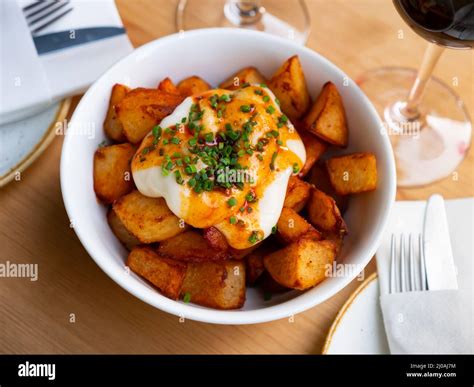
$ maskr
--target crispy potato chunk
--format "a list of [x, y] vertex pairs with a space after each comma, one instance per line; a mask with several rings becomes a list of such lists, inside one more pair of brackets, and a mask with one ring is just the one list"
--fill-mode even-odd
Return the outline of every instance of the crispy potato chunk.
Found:
[[175, 300], [179, 297], [187, 271], [187, 267], [184, 263], [159, 256], [152, 248], [144, 246], [134, 248], [129, 255], [127, 261], [127, 266], [134, 272], [147, 280], [159, 289], [165, 296]]
[[205, 81], [201, 78], [197, 76], [192, 76], [182, 80], [178, 83], [177, 88], [182, 95], [186, 96], [190, 96], [204, 92], [211, 89], [211, 86]]
[[158, 90], [168, 93], [173, 94], [179, 95], [181, 94], [177, 87], [172, 81], [169, 77], [167, 77], [160, 82], [158, 86]]
[[183, 261], [193, 261], [195, 262], [223, 260], [229, 258], [231, 254], [227, 251], [223, 251], [217, 250], [211, 247], [203, 236], [199, 231], [191, 230], [186, 232], [165, 240], [161, 242], [157, 250], [160, 255]]
[[304, 177], [308, 174], [315, 163], [319, 160], [321, 156], [327, 149], [327, 145], [311, 134], [303, 131], [298, 131], [299, 134], [304, 144], [306, 152], [306, 161], [302, 169], [299, 174], [300, 177]]
[[347, 146], [348, 140], [348, 131], [344, 107], [341, 97], [335, 85], [331, 82], [327, 82], [324, 86], [316, 101], [309, 112], [304, 119], [304, 124], [306, 129], [324, 140], [334, 145], [343, 147]]
[[259, 70], [254, 67], [247, 67], [240, 70], [236, 73], [227, 79], [219, 85], [219, 88], [231, 90], [237, 89], [242, 85], [246, 83], [252, 84], [264, 84], [267, 82], [263, 75], [259, 71]]
[[103, 125], [105, 133], [109, 138], [117, 142], [125, 142], [126, 138], [123, 131], [123, 126], [121, 122], [118, 118], [116, 110], [116, 106], [122, 101], [125, 96], [130, 90], [130, 88], [124, 85], [119, 84], [115, 84], [112, 89], [111, 96], [109, 101], [109, 105], [105, 120]]
[[276, 282], [283, 286], [294, 289], [303, 290], [313, 287], [322, 281], [326, 278], [327, 265], [333, 264], [336, 254], [336, 247], [332, 241], [317, 241], [310, 239], [302, 238], [295, 242], [278, 251], [264, 257], [264, 266]]
[[224, 252], [228, 253], [228, 258], [239, 260], [243, 259], [250, 254], [259, 247], [259, 243], [253, 245], [247, 248], [243, 249], [235, 249], [229, 245], [225, 236], [215, 227], [211, 227], [203, 230], [203, 235], [209, 246], [213, 249], [219, 252]]
[[338, 195], [334, 189], [329, 179], [329, 175], [325, 164], [317, 164], [312, 168], [310, 173], [308, 177], [308, 182], [331, 197], [336, 201], [337, 206], [342, 214], [345, 212], [348, 206], [349, 196]]
[[118, 117], [122, 124], [124, 133], [129, 142], [136, 144], [140, 142], [150, 130], [164, 118], [173, 112], [177, 105], [181, 103], [184, 98], [184, 96], [167, 93], [157, 89], [136, 88], [129, 92], [116, 107]]
[[311, 190], [311, 195], [307, 205], [308, 218], [309, 222], [320, 230], [325, 232], [329, 232], [343, 234], [346, 232], [346, 226], [334, 199], [327, 195], [323, 192], [313, 187]]
[[208, 307], [220, 309], [236, 309], [242, 307], [245, 301], [245, 293], [246, 289], [245, 280], [245, 267], [244, 262], [228, 260], [229, 261], [214, 262], [189, 263], [188, 268], [182, 289], [182, 294], [186, 296], [188, 292], [191, 302]]
[[214, 227], [208, 228], [203, 230], [204, 238], [212, 249], [219, 251], [229, 251], [230, 247], [225, 236], [218, 229]]
[[302, 217], [295, 211], [289, 208], [283, 208], [279, 219], [277, 224], [278, 234], [279, 239], [284, 243], [288, 244], [293, 242], [308, 234], [308, 238], [312, 238], [317, 240], [321, 239], [319, 233]]
[[371, 153], [355, 153], [353, 154], [330, 158], [326, 163], [330, 181], [337, 194], [344, 195], [358, 193], [375, 190], [377, 185], [377, 168], [375, 155]]
[[285, 199], [284, 203], [284, 207], [290, 208], [297, 212], [301, 211], [304, 207], [309, 197], [310, 193], [311, 186], [306, 182], [295, 176], [291, 176], [288, 185]]
[[113, 204], [113, 209], [127, 230], [133, 235], [142, 243], [148, 243], [159, 242], [173, 237], [184, 232], [189, 227], [171, 212], [163, 198], [152, 198], [142, 195], [139, 191], [135, 190], [127, 195], [123, 196]]
[[108, 212], [107, 217], [108, 223], [112, 230], [114, 234], [125, 247], [130, 251], [134, 247], [141, 243], [140, 241], [127, 230], [123, 224], [120, 219], [111, 207]]
[[282, 111], [291, 119], [297, 119], [303, 116], [309, 108], [311, 102], [307, 87], [303, 70], [300, 62], [298, 56], [292, 56], [278, 69], [269, 82], [268, 85], [280, 102]]
[[123, 144], [113, 145], [98, 148], [94, 155], [94, 166], [93, 170], [94, 186], [94, 190], [98, 198], [105, 203], [111, 203], [122, 196], [133, 190], [134, 186], [133, 180], [131, 175], [130, 162], [135, 152], [134, 146], [128, 143]]

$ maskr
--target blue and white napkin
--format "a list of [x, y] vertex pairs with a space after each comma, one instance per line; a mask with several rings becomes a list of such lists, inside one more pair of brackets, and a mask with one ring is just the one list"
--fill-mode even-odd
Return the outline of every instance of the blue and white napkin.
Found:
[[[33, 12], [24, 9], [38, 1], [36, 0], [2, 0], [0, 6], [0, 56], [1, 60], [0, 75], [1, 88], [0, 99], [0, 124], [14, 121], [35, 114], [53, 103], [65, 97], [81, 93], [107, 69], [119, 59], [131, 52], [133, 48], [128, 38], [113, 0], [70, 0], [64, 8], [71, 10], [56, 20], [52, 20], [54, 14], [33, 25], [27, 24], [40, 16], [48, 13], [48, 8], [33, 17], [26, 17]], [[42, 23], [49, 25], [37, 32], [32, 31]], [[48, 5], [48, 1], [41, 3]]]

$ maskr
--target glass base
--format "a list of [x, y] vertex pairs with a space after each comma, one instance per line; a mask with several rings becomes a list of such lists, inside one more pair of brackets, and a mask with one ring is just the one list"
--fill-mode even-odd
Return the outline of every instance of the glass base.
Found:
[[304, 0], [287, 1], [275, 0], [265, 0], [254, 2], [250, 1], [246, 3], [260, 4], [245, 15], [240, 14], [235, 1], [229, 0], [180, 0], [176, 12], [176, 27], [179, 32], [193, 29], [217, 27], [231, 27], [244, 28], [262, 31], [291, 40], [302, 45], [306, 43], [310, 30], [310, 18]]
[[389, 135], [393, 148], [397, 166], [397, 181], [399, 187], [415, 187], [429, 184], [451, 175], [466, 156], [471, 142], [472, 123], [464, 103], [449, 86], [437, 79], [432, 77], [427, 84], [423, 100], [419, 108], [419, 116], [408, 120], [402, 113], [405, 104], [404, 102], [415, 80], [417, 74], [415, 70], [403, 68], [388, 67], [367, 72], [357, 82], [376, 108], [383, 121], [383, 132]]

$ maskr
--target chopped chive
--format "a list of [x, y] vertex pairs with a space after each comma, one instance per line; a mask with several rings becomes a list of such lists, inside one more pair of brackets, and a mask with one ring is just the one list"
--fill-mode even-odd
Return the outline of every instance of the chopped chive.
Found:
[[186, 303], [190, 303], [191, 299], [191, 294], [188, 292], [186, 292], [183, 297], [183, 302]]
[[231, 99], [230, 95], [226, 94], [224, 94], [220, 96], [219, 99], [221, 101], [225, 102], [229, 102]]
[[180, 139], [176, 137], [173, 137], [170, 139], [171, 143], [178, 145], [176, 144], [180, 144]]
[[251, 107], [248, 105], [242, 105], [241, 104], [240, 109], [242, 112], [247, 113], [251, 111]]
[[236, 224], [237, 222], [237, 218], [235, 216], [231, 216], [229, 219], [230, 224]]
[[196, 179], [194, 178], [192, 178], [188, 180], [188, 185], [192, 188], [194, 187], [196, 183]]
[[275, 108], [273, 106], [269, 106], [266, 108], [266, 112], [270, 114], [273, 114], [275, 112]]
[[214, 134], [212, 133], [207, 133], [205, 136], [205, 141], [208, 142], [213, 142], [214, 140]]
[[276, 152], [275, 151], [272, 155], [271, 161], [270, 164], [270, 169], [273, 170], [275, 169], [275, 163], [274, 165], [277, 155], [279, 154]]
[[258, 239], [258, 233], [256, 231], [252, 231], [252, 232], [249, 238], [248, 239], [249, 242], [253, 244], [254, 244], [258, 241], [259, 237]]
[[270, 97], [268, 95], [264, 95], [266, 96], [262, 96], [264, 97], [262, 98], [265, 103], [269, 102], [270, 101]]
[[157, 125], [158, 126], [154, 126], [152, 130], [152, 133], [155, 138], [160, 138], [162, 133], [162, 129], [161, 127]]
[[185, 173], [189, 175], [193, 175], [192, 174], [197, 172], [196, 166], [194, 164], [190, 164], [185, 167]]
[[300, 169], [297, 163], [294, 163], [293, 166], [293, 172], [294, 174], [298, 173]]
[[271, 232], [272, 234], [276, 234], [276, 233], [278, 229], [276, 224], [274, 227], [273, 225]]

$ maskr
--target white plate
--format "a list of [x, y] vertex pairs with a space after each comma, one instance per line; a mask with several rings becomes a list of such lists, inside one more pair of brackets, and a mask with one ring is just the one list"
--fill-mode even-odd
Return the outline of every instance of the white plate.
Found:
[[379, 303], [379, 284], [376, 273], [372, 273], [352, 294], [341, 309], [331, 327], [323, 349], [323, 354], [389, 354], [389, 348], [385, 333], [382, 315]]
[[71, 100], [67, 99], [63, 101], [56, 103], [39, 113], [22, 120], [2, 125], [0, 125], [0, 188], [15, 178], [16, 174], [25, 170], [44, 151], [54, 138], [55, 134], [55, 124], [65, 118], [69, 110]]

